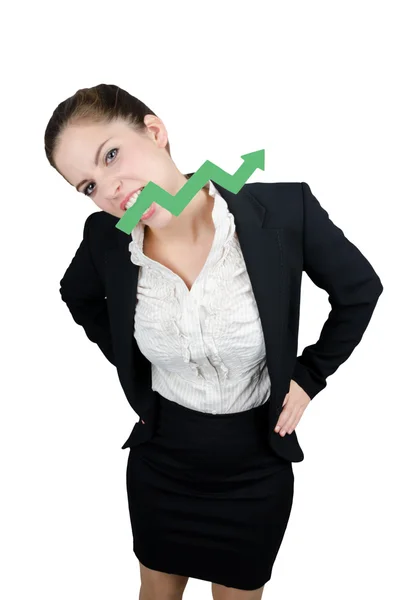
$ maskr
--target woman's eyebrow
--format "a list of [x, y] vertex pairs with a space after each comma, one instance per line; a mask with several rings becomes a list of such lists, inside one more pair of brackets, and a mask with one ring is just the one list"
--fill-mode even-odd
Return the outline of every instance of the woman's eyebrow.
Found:
[[[96, 166], [98, 165], [99, 157], [100, 151], [101, 153], [102, 147], [112, 138], [109, 138], [103, 142], [98, 148], [94, 158], [94, 162]], [[77, 191], [79, 191], [79, 187], [83, 184], [89, 180], [83, 179], [76, 187]]]

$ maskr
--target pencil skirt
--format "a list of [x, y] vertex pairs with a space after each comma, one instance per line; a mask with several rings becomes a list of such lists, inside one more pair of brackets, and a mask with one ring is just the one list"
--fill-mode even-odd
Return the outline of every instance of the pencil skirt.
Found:
[[268, 402], [243, 412], [215, 414], [189, 409], [156, 393], [159, 397], [159, 411], [155, 434], [150, 440], [130, 448], [127, 464], [126, 483], [134, 553], [143, 566], [162, 572], [195, 578], [243, 590], [255, 590], [271, 579], [273, 565], [281, 545], [292, 508], [294, 477], [291, 462], [277, 455], [268, 444], [267, 437]]

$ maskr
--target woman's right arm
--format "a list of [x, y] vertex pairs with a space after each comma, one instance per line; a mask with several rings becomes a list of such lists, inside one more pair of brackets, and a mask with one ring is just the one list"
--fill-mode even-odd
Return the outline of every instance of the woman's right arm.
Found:
[[93, 262], [90, 249], [89, 233], [90, 221], [95, 213], [92, 213], [86, 220], [84, 227], [83, 239], [63, 277], [60, 282], [60, 292], [62, 299], [66, 304], [75, 322], [83, 327], [88, 338], [99, 347], [102, 352], [111, 363], [115, 365], [107, 306], [105, 287]]

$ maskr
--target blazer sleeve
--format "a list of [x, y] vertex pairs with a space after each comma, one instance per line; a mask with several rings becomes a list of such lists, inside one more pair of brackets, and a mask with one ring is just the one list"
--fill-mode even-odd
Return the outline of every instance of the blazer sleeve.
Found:
[[330, 219], [327, 212], [313, 195], [308, 184], [304, 182], [301, 185], [303, 197], [303, 269], [315, 285], [327, 291], [329, 302], [332, 308], [316, 343], [305, 347], [301, 355], [297, 357], [292, 377], [306, 392], [311, 399], [327, 386], [326, 378], [337, 370], [340, 365], [346, 361], [360, 341], [369, 323], [383, 287], [379, 277], [369, 262], [358, 249]]
[[63, 277], [60, 282], [60, 290], [61, 298], [66, 304], [75, 322], [83, 328], [89, 340], [95, 343], [110, 362], [115, 366], [115, 361], [112, 344], [105, 288], [92, 259], [90, 248], [89, 229], [91, 220], [95, 213], [92, 213], [87, 219], [84, 226], [83, 239]]

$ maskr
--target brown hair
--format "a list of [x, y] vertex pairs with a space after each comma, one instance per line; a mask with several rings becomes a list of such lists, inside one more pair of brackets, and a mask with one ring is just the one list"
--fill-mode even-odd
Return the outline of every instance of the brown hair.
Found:
[[[115, 119], [124, 119], [129, 126], [139, 133], [143, 132], [146, 128], [144, 121], [145, 115], [149, 114], [157, 116], [154, 112], [138, 99], [117, 86], [109, 84], [100, 84], [94, 87], [79, 89], [76, 93], [59, 104], [54, 111], [46, 127], [44, 138], [46, 156], [51, 165], [59, 172], [54, 162], [54, 154], [59, 144], [61, 133], [70, 125], [75, 125], [83, 122], [108, 124]], [[170, 145], [168, 141], [166, 149], [170, 155]]]

